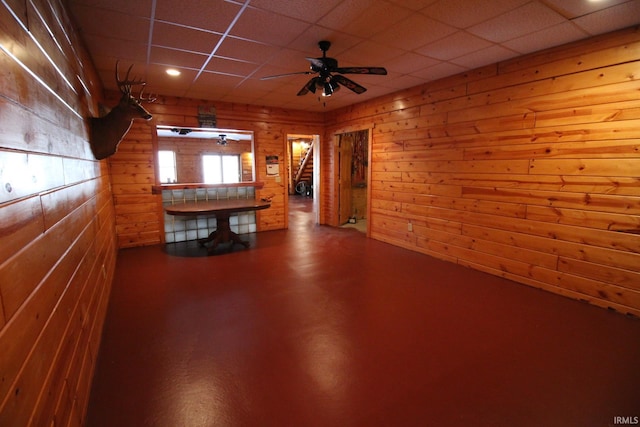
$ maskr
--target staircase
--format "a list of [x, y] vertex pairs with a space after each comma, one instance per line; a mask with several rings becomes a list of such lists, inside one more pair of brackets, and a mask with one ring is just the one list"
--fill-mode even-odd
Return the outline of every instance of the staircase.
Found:
[[[294, 173], [293, 188], [297, 191], [299, 182], [306, 182], [306, 186], [310, 190], [313, 180], [313, 143], [311, 143], [305, 153], [301, 155], [298, 167]], [[309, 191], [304, 191], [301, 195], [311, 195]]]

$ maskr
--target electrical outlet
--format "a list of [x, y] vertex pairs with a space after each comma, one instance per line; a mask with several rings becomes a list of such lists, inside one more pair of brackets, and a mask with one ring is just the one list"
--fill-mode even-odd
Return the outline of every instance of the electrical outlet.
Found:
[[407, 228], [409, 232], [412, 232], [413, 230], [413, 226], [411, 222], [408, 222], [408, 224]]

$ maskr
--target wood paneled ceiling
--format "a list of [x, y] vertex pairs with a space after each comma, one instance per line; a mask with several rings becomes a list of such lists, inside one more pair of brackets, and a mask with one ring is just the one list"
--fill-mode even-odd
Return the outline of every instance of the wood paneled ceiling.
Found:
[[[640, 0], [294, 0], [247, 0], [243, 1], [197, 0], [66, 0], [69, 8], [99, 72], [105, 88], [115, 89], [114, 68], [116, 59], [127, 65], [134, 64], [134, 73], [148, 80], [147, 90], [163, 95], [315, 111], [328, 111], [492, 63], [640, 23]], [[318, 57], [322, 54], [317, 45], [319, 40], [330, 40], [332, 45], [327, 55], [336, 58], [341, 66], [381, 66], [387, 68], [388, 76], [347, 75], [369, 90], [359, 96], [344, 87], [330, 98], [319, 98], [317, 94], [295, 95], [312, 76], [298, 75], [269, 80], [260, 80], [266, 76], [310, 70], [306, 57]], [[170, 67], [180, 70], [180, 77], [171, 77], [164, 72]]]

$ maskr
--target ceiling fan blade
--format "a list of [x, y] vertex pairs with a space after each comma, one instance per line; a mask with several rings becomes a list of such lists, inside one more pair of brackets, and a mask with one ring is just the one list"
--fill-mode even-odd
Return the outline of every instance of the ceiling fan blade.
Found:
[[297, 96], [302, 96], [308, 93], [309, 92], [315, 93], [316, 89], [316, 83], [318, 79], [318, 77], [313, 77], [315, 78], [310, 79], [297, 94]]
[[306, 57], [308, 58], [304, 58], [309, 61], [312, 65], [314, 67], [317, 69], [321, 69], [324, 67], [325, 63], [323, 59], [324, 58], [316, 58]]
[[364, 93], [367, 89], [364, 87], [345, 77], [340, 75], [336, 75], [332, 77], [334, 81], [335, 81], [349, 89], [358, 94], [360, 94]]
[[284, 77], [296, 75], [303, 75], [315, 74], [315, 72], [311, 71], [305, 71], [301, 72], [297, 72], [268, 76], [263, 77], [259, 80], [266, 80]]
[[387, 75], [387, 70], [382, 67], [343, 67], [341, 68], [337, 68], [332, 71], [342, 74], [364, 74], [383, 75]]

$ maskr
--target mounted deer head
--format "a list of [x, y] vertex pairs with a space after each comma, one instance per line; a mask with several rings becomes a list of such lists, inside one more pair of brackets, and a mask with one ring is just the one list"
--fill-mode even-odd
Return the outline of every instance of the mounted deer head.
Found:
[[[115, 76], [117, 84], [122, 94], [120, 101], [109, 113], [102, 117], [96, 118], [90, 118], [90, 145], [93, 153], [96, 159], [100, 160], [115, 154], [119, 144], [130, 128], [134, 119], [139, 118], [149, 120], [153, 117], [140, 103], [144, 101], [153, 102], [156, 98], [142, 98], [142, 92], [147, 82], [134, 79], [130, 80], [129, 75], [133, 65], [130, 66], [123, 81], [119, 78], [118, 64], [116, 61], [116, 67]], [[142, 86], [139, 97], [135, 99], [131, 94], [132, 86]]]

